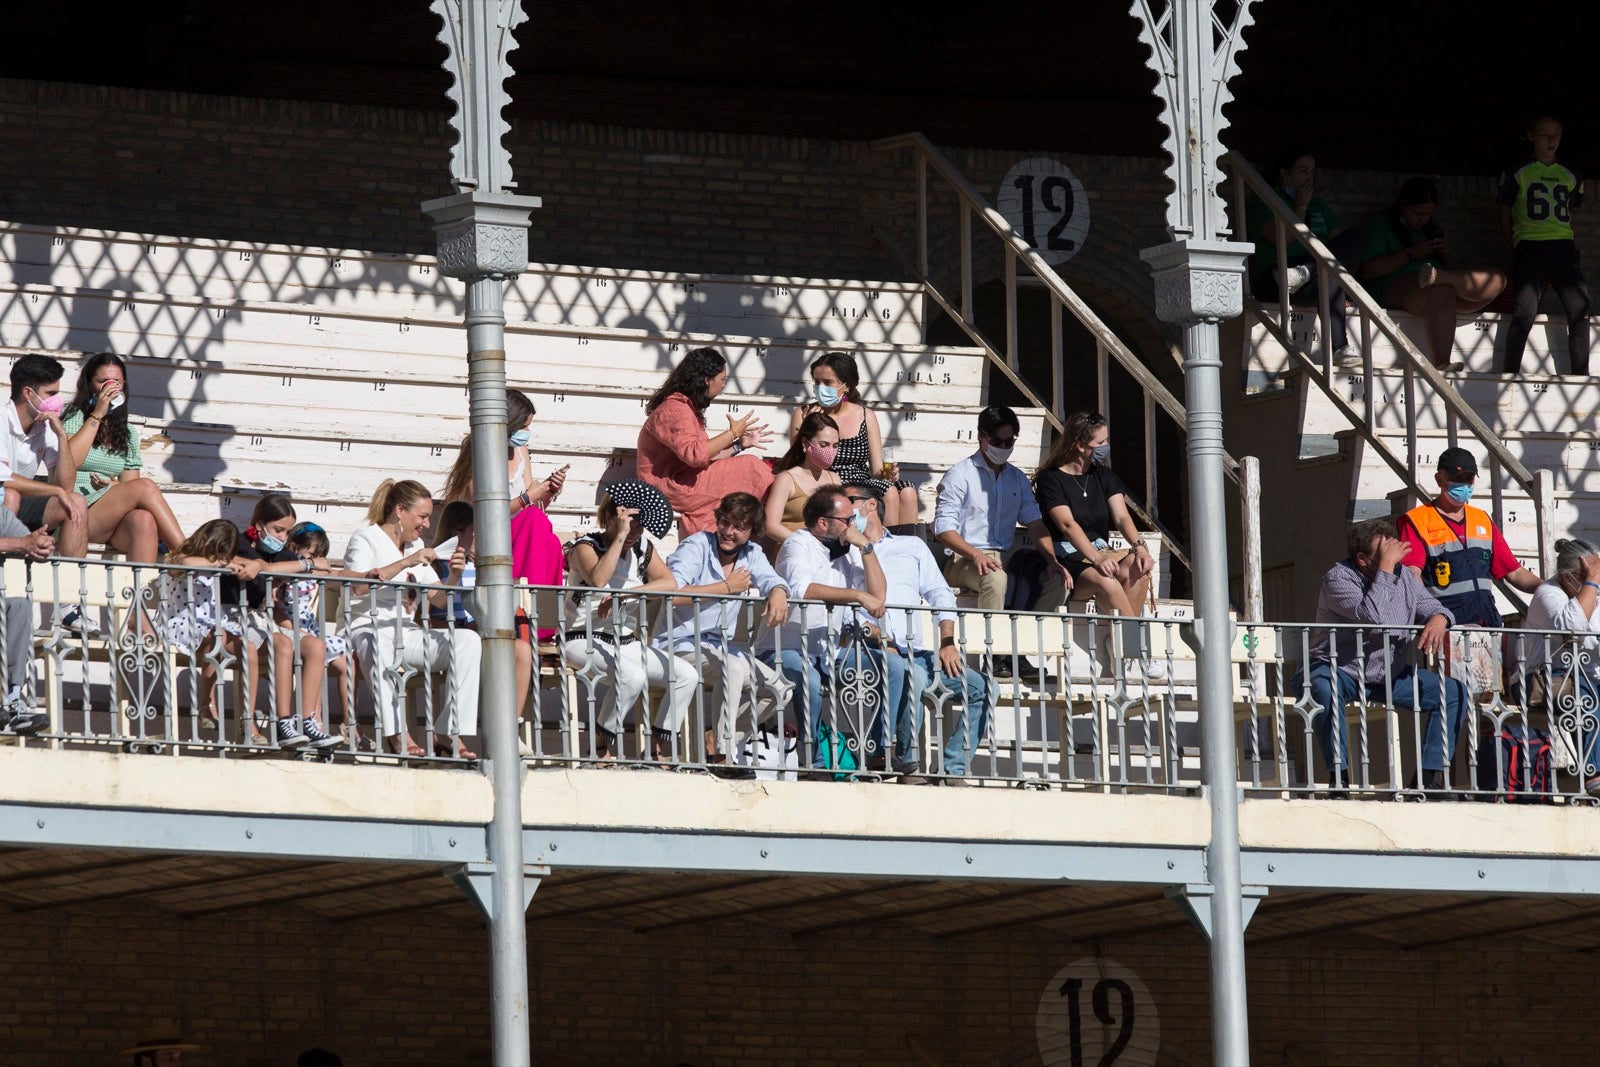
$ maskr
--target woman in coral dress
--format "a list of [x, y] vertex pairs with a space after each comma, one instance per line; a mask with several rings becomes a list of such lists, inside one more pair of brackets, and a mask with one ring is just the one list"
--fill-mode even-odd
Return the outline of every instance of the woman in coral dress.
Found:
[[679, 533], [682, 538], [714, 527], [713, 513], [723, 497], [732, 492], [746, 492], [762, 500], [774, 478], [767, 462], [753, 453], [770, 438], [772, 432], [751, 413], [738, 418], [728, 415], [728, 429], [708, 436], [704, 412], [727, 384], [727, 361], [717, 350], [707, 347], [690, 351], [645, 406], [648, 416], [638, 436], [637, 471], [639, 479], [659, 488], [680, 516]]

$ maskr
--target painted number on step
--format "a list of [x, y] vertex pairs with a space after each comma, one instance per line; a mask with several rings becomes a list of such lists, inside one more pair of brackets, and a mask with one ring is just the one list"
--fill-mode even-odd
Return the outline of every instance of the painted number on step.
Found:
[[1080, 249], [1088, 233], [1090, 214], [1088, 199], [1081, 183], [1064, 164], [1050, 158], [1034, 157], [1017, 162], [1003, 177], [997, 197], [998, 210], [1027, 243], [1049, 264], [1056, 265], [1066, 262]]

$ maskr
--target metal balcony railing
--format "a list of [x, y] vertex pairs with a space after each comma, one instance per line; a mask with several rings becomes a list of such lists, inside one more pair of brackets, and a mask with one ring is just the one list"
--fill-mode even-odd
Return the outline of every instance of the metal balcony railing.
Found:
[[[1246, 295], [1244, 341], [1247, 359], [1251, 324], [1260, 323], [1392, 471], [1402, 486], [1421, 500], [1432, 499], [1436, 489], [1418, 479], [1418, 413], [1424, 396], [1432, 394], [1444, 405], [1448, 443], [1454, 447], [1463, 433], [1487, 458], [1487, 481], [1492, 493], [1492, 513], [1498, 525], [1504, 523], [1504, 489], [1508, 478], [1530, 498], [1536, 517], [1540, 563], [1547, 574], [1553, 562], [1554, 512], [1553, 484], [1547, 471], [1528, 471], [1382, 307], [1295, 214], [1279, 194], [1239, 152], [1229, 152], [1226, 161], [1234, 176], [1235, 225], [1242, 231], [1251, 195], [1267, 206], [1272, 214], [1279, 276], [1287, 274], [1287, 248], [1296, 239], [1315, 259], [1320, 350], [1314, 354], [1293, 338], [1290, 293], [1281, 285], [1279, 300], [1269, 305]], [[1349, 335], [1360, 346], [1362, 395], [1359, 400], [1343, 398], [1334, 384], [1335, 360], [1329, 326], [1329, 292], [1335, 282], [1341, 285], [1360, 323]], [[1405, 455], [1399, 455], [1379, 431], [1380, 404], [1375, 399], [1378, 386], [1374, 373], [1373, 341], [1376, 334], [1392, 344], [1398, 356], [1404, 416]]]
[[[956, 610], [953, 661], [940, 660], [940, 612], [921, 605], [888, 608], [891, 637], [854, 628], [839, 608], [797, 599], [788, 610], [827, 613], [823, 638], [789, 644], [761, 624], [764, 604], [756, 599], [519, 586], [529, 687], [520, 697], [520, 756], [534, 766], [633, 766], [741, 777], [838, 780], [912, 779], [1097, 791], [1191, 792], [1200, 786], [1193, 644], [1184, 619]], [[457, 698], [476, 687], [477, 636], [451, 604], [432, 621], [422, 607], [435, 591], [472, 610], [470, 590], [294, 575], [300, 592], [316, 594], [315, 624], [332, 654], [353, 636], [342, 670], [318, 667], [309, 627], [281, 610], [280, 577], [258, 610], [241, 597], [185, 630], [197, 592], [222, 571], [77, 560], [7, 565], [3, 589], [8, 625], [25, 628], [30, 657], [20, 664], [0, 642], [0, 674], [23, 691], [5, 710], [42, 719], [7, 739], [20, 745], [230, 758], [287, 755], [353, 762], [462, 765], [449, 736], [476, 747], [475, 711]], [[1530, 630], [1455, 629], [1441, 657], [1414, 654], [1416, 628], [1241, 623], [1229, 651], [1242, 786], [1263, 795], [1507, 799], [1589, 804], [1589, 784], [1600, 784], [1600, 680], [1594, 636]], [[1364, 685], [1347, 685], [1345, 707], [1328, 719], [1307, 677], [1355, 668], [1375, 654], [1386, 666]], [[274, 735], [279, 715], [315, 718], [337, 741], [324, 748], [288, 747]], [[375, 720], [399, 724], [423, 746], [421, 757], [374, 750]], [[412, 601], [413, 612], [357, 611], [356, 586]], [[574, 596], [609, 597], [605, 611], [573, 623]], [[675, 648], [663, 639], [669, 613], [693, 635]], [[416, 654], [379, 657], [373, 631]], [[99, 624], [97, 630], [62, 625], [73, 610]], [[747, 671], [724, 672], [729, 655], [761, 663]], [[1333, 745], [1328, 723], [1345, 723], [1346, 746]], [[1543, 754], [1551, 770], [1546, 778], [1524, 774]], [[816, 667], [816, 686], [797, 668]]]

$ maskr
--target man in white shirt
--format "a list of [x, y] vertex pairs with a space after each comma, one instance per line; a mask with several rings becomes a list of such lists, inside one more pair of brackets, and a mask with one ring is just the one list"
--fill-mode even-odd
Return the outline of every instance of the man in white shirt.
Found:
[[[855, 648], [839, 648], [839, 641], [855, 631], [854, 609], [858, 608], [870, 618], [882, 617], [887, 583], [873, 547], [856, 525], [854, 509], [842, 488], [822, 485], [808, 500], [803, 511], [803, 528], [784, 540], [774, 567], [793, 596], [822, 604], [808, 604], [790, 615], [784, 626], [765, 629], [757, 645], [757, 657], [768, 666], [777, 667], [794, 687], [791, 710], [803, 743], [812, 745], [812, 767], [831, 767], [829, 746], [818, 743], [823, 723], [822, 679], [835, 677], [836, 669], [855, 666]], [[864, 666], [879, 668], [882, 657], [871, 654], [862, 657]], [[837, 608], [847, 609], [839, 620], [831, 618]]]
[[[81, 559], [86, 554], [88, 544], [87, 505], [84, 498], [73, 491], [77, 470], [68, 451], [59, 446], [66, 436], [61, 424], [63, 366], [53, 358], [32, 353], [17, 360], [10, 373], [11, 403], [4, 406], [4, 430], [0, 434], [0, 475], [4, 480], [4, 498], [7, 509], [13, 511], [29, 530], [56, 529], [59, 555]], [[42, 474], [49, 477], [48, 482], [37, 477]]]
[[[874, 544], [887, 581], [887, 600], [893, 606], [885, 612], [880, 637], [885, 653], [909, 661], [908, 685], [889, 695], [895, 766], [902, 775], [900, 781], [909, 785], [921, 781], [919, 748], [924, 696], [931, 693], [939, 701], [956, 694], [963, 700], [950, 726], [942, 768], [946, 785], [964, 785], [969, 756], [983, 737], [993, 697], [986, 679], [965, 664], [956, 640], [956, 598], [940, 574], [931, 551], [921, 538], [891, 534], [882, 524], [882, 491], [870, 481], [852, 481], [844, 487], [858, 513], [866, 519], [866, 538]], [[904, 606], [925, 603], [937, 612], [938, 648], [928, 647], [921, 614], [908, 611]], [[880, 723], [874, 727], [874, 740], [882, 733]]]
[[[27, 681], [32, 662], [33, 604], [22, 594], [25, 590], [19, 585], [5, 590], [9, 595], [4, 600], [4, 663], [5, 695], [0, 704], [0, 733], [20, 735], [35, 733], [47, 727], [49, 718], [45, 711], [34, 707], [27, 693]], [[54, 540], [45, 530], [31, 532], [11, 513], [0, 509], [0, 556], [24, 558], [38, 562], [54, 554]], [[42, 581], [41, 576], [36, 573], [34, 581]]]

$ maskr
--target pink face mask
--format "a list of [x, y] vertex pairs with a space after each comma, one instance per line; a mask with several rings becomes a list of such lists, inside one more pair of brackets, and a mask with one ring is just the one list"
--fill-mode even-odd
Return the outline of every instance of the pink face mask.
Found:
[[837, 446], [828, 446], [808, 445], [805, 450], [808, 458], [815, 466], [825, 470], [832, 467], [837, 455]]
[[64, 403], [62, 395], [58, 393], [50, 396], [42, 397], [37, 405], [34, 405], [34, 411], [41, 415], [58, 415], [63, 411]]

